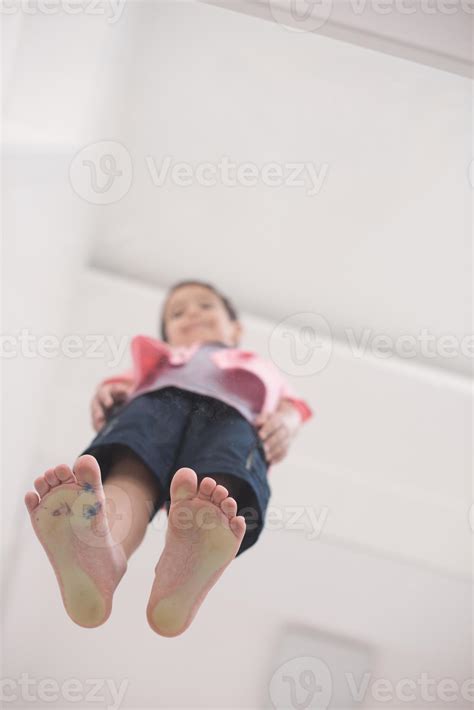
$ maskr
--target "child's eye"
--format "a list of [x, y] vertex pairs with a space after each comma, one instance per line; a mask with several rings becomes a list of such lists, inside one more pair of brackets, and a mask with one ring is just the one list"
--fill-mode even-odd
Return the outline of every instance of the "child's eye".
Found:
[[213, 304], [209, 303], [202, 303], [201, 306], [205, 308], [212, 308]]

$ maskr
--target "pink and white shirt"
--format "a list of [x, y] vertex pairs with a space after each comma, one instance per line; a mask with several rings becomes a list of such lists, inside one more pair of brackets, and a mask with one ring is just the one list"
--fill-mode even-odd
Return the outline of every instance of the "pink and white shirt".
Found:
[[258, 414], [273, 413], [283, 399], [291, 402], [298, 411], [303, 422], [312, 417], [313, 412], [307, 403], [298, 397], [272, 362], [251, 351], [231, 347], [219, 342], [197, 341], [190, 346], [175, 347], [149, 336], [137, 335], [131, 341], [133, 367], [124, 373], [107, 378], [101, 383], [126, 382], [132, 386], [130, 398], [168, 386], [175, 386], [219, 399], [234, 407], [251, 423]]

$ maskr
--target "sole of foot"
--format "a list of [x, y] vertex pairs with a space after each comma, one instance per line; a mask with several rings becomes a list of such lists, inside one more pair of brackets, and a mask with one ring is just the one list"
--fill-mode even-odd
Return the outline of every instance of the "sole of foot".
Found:
[[60, 589], [64, 606], [69, 616], [76, 624], [88, 628], [94, 628], [104, 623], [111, 613], [113, 592], [127, 569], [126, 557], [121, 546], [115, 543], [111, 535], [105, 509], [105, 499], [98, 462], [90, 454], [78, 457], [72, 469], [62, 464], [48, 470], [34, 481], [35, 491], [27, 491], [24, 500], [35, 532], [47, 555], [54, 570]]
[[210, 477], [205, 477], [198, 486], [198, 475], [190, 468], [181, 468], [174, 475], [170, 488], [171, 501], [164, 550], [155, 568], [155, 577], [147, 608], [147, 620], [153, 630], [163, 636], [172, 637], [181, 634], [188, 628], [207, 594], [237, 554], [246, 530], [246, 522], [244, 516], [236, 516], [237, 506], [235, 499], [229, 497], [227, 489]]

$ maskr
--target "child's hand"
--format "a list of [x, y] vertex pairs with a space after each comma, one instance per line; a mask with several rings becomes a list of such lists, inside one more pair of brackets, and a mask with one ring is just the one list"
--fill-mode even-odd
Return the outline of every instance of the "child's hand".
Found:
[[91, 403], [91, 412], [93, 429], [97, 432], [104, 426], [107, 416], [111, 409], [115, 404], [122, 403], [126, 401], [132, 387], [128, 384], [118, 382], [105, 384], [98, 388]]
[[254, 423], [259, 430], [259, 436], [264, 442], [265, 455], [268, 463], [273, 464], [278, 463], [287, 455], [290, 443], [301, 425], [301, 417], [297, 409], [289, 402], [281, 400], [278, 408], [274, 413], [257, 416]]

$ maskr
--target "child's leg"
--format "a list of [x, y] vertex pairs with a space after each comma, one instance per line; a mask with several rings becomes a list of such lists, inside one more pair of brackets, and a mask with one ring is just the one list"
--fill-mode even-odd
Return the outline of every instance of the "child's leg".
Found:
[[117, 456], [108, 473], [104, 488], [105, 497], [107, 502], [107, 515], [111, 534], [115, 541], [120, 544], [128, 560], [143, 540], [155, 501], [164, 500], [164, 493], [156, 478], [138, 457], [133, 454], [131, 450], [125, 450], [121, 455]]
[[[207, 594], [233, 559], [239, 554], [243, 542], [247, 539], [247, 547], [257, 539], [262, 523], [260, 513], [264, 508], [260, 503], [259, 495], [264, 500], [267, 486], [265, 464], [258, 446], [255, 431], [238, 411], [211, 397], [197, 395], [175, 465], [178, 469], [171, 480], [170, 491], [171, 501], [165, 547], [155, 570], [155, 578], [148, 603], [147, 618], [152, 629], [163, 636], [176, 636], [188, 628]], [[240, 505], [252, 514], [254, 529], [248, 533], [246, 516], [237, 514]], [[260, 518], [256, 529], [254, 513], [258, 513]]]

